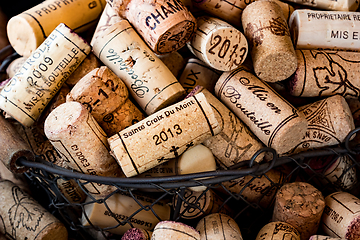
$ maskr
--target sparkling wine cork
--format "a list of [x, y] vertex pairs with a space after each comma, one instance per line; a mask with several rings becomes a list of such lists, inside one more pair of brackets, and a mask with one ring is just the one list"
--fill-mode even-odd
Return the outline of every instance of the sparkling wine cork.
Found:
[[18, 165], [17, 160], [20, 158], [25, 158], [29, 161], [35, 161], [35, 156], [28, 144], [24, 140], [17, 132], [13, 126], [2, 116], [0, 114], [0, 147], [1, 145], [0, 152], [1, 160], [8, 169], [14, 173], [22, 173], [26, 172], [29, 168], [24, 166]]
[[224, 240], [228, 239], [241, 240], [243, 239], [238, 225], [232, 218], [224, 214], [219, 213], [215, 213], [207, 216], [200, 220], [195, 229], [200, 232], [200, 239], [215, 240]]
[[16, 74], [0, 93], [0, 108], [2, 109], [25, 126], [30, 126], [37, 120], [47, 104], [60, 88], [67, 78], [77, 67], [90, 51], [90, 46], [81, 38], [64, 24], [59, 24], [49, 36], [32, 54], [26, 61], [19, 72]]
[[249, 128], [266, 146], [274, 148], [279, 154], [284, 153], [292, 149], [300, 142], [306, 131], [308, 123], [304, 115], [286, 101], [280, 96], [264, 82], [259, 79], [245, 69], [241, 67], [231, 72], [224, 72], [216, 84], [215, 89], [215, 93], [223, 103], [239, 117]]
[[185, 59], [182, 56], [179, 52], [174, 52], [163, 55], [157, 55], [157, 56], [169, 69], [173, 74], [176, 77], [178, 77], [184, 68], [186, 63]]
[[295, 182], [284, 184], [277, 193], [274, 208], [272, 220], [277, 221], [285, 222], [295, 227], [299, 232], [301, 236], [301, 240], [306, 240], [317, 232], [325, 205], [325, 201], [322, 193], [310, 184], [303, 182]]
[[308, 123], [308, 128], [301, 141], [291, 152], [292, 153], [298, 152], [310, 149], [333, 145], [342, 143], [350, 132], [355, 128], [354, 121], [349, 107], [343, 96], [336, 95], [298, 108], [299, 112], [304, 114]]
[[91, 52], [89, 54], [83, 61], [76, 69], [67, 79], [65, 83], [69, 86], [72, 87], [82, 78], [89, 72], [96, 68], [98, 68], [102, 65], [101, 64], [98, 58]]
[[102, 33], [93, 43], [93, 53], [119, 77], [123, 80], [129, 89], [131, 94], [143, 110], [149, 115], [179, 100], [185, 93], [185, 91], [175, 77], [162, 61], [156, 57], [126, 20], [123, 20], [114, 24]]
[[133, 228], [128, 230], [127, 230], [122, 237], [121, 240], [149, 240], [151, 239], [152, 231], [150, 231], [140, 228]]
[[197, 19], [198, 28], [194, 36], [189, 43], [188, 46], [194, 55], [211, 67], [221, 71], [229, 71], [238, 68], [244, 61], [248, 52], [248, 44], [244, 35], [234, 27], [226, 22], [216, 18], [207, 16], [198, 17]]
[[[147, 230], [152, 230], [159, 221], [170, 219], [170, 207], [162, 202], [158, 202], [154, 203], [154, 199], [138, 195], [133, 195], [136, 199], [129, 195], [129, 196], [124, 193], [117, 193], [104, 200], [107, 206], [103, 203], [99, 203], [95, 202], [86, 204], [84, 210], [82, 218], [82, 224], [85, 226], [90, 226], [89, 220], [94, 226], [102, 228], [110, 228], [106, 231], [121, 235], [131, 228], [141, 228]], [[118, 226], [118, 221], [125, 223]], [[148, 209], [142, 209], [142, 206], [147, 206]], [[89, 197], [87, 201], [88, 203], [91, 199]], [[133, 226], [129, 225], [130, 222]], [[150, 210], [150, 204], [152, 211]], [[136, 211], [137, 213], [133, 215]]]
[[[195, 219], [202, 218], [207, 215], [218, 212], [226, 214], [231, 214], [231, 210], [215, 192], [209, 189], [209, 190], [202, 192], [197, 191], [193, 191], [189, 189], [186, 189], [184, 195], [184, 199], [181, 204], [179, 215], [184, 219]], [[174, 195], [173, 202], [173, 207], [175, 208], [179, 199], [177, 195]]]
[[312, 7], [314, 8], [327, 10], [344, 11], [353, 11], [355, 12], [359, 6], [359, 1], [353, 0], [342, 0], [334, 2], [335, 1], [327, 0], [309, 0], [305, 1], [301, 0], [286, 0], [289, 2]]
[[255, 177], [248, 175], [247, 176], [228, 181], [222, 183], [227, 190], [232, 193], [236, 195], [241, 195], [245, 201], [249, 202], [249, 204], [253, 203], [257, 204], [265, 209], [269, 208], [273, 203], [276, 192], [281, 185], [284, 184], [286, 176], [281, 172], [277, 170], [271, 169], [263, 175], [259, 177]]
[[[226, 168], [245, 160], [249, 160], [258, 151], [263, 148], [263, 144], [259, 141], [243, 122], [230, 110], [206, 89], [197, 86], [190, 95], [194, 93], [202, 92], [206, 97], [208, 101], [213, 108], [218, 121], [222, 127], [222, 131], [218, 134], [204, 141], [203, 144], [208, 147], [221, 165], [222, 167]], [[263, 155], [262, 154], [254, 160], [258, 162], [262, 160]]]
[[312, 236], [308, 239], [311, 240], [343, 240], [339, 238], [334, 238], [329, 236], [315, 235]]
[[295, 72], [297, 65], [296, 56], [287, 22], [284, 16], [281, 8], [277, 3], [270, 1], [257, 1], [250, 4], [244, 11], [242, 17], [242, 25], [244, 29], [244, 33], [249, 42], [254, 69], [255, 73], [260, 79], [271, 82], [275, 82], [283, 80], [289, 77]]
[[283, 240], [287, 239], [292, 240], [300, 240], [300, 234], [296, 228], [289, 224], [284, 222], [273, 222], [266, 224], [259, 232], [255, 240]]
[[216, 82], [220, 76], [221, 72], [208, 66], [202, 61], [195, 58], [190, 58], [187, 63], [179, 79], [179, 81], [186, 91], [188, 95], [196, 86], [201, 85], [209, 91], [213, 93]]
[[[66, 158], [68, 166], [82, 173], [94, 175], [113, 177], [121, 177], [121, 170], [115, 160], [109, 155], [109, 147], [107, 143], [107, 137], [105, 133], [96, 122], [89, 112], [84, 106], [77, 102], [66, 102], [58, 107], [49, 114], [45, 121], [44, 127], [46, 136], [62, 157]], [[84, 185], [91, 194], [105, 194], [115, 189], [113, 186], [101, 184], [89, 183]]]
[[166, 240], [173, 239], [192, 240], [200, 240], [200, 234], [193, 228], [185, 224], [180, 222], [168, 221], [162, 221], [157, 224], [154, 229], [153, 234], [151, 239], [154, 240]]
[[213, 111], [202, 92], [192, 97], [184, 100], [159, 111], [151, 115], [139, 122], [125, 129], [108, 139], [112, 153], [115, 157], [127, 177], [133, 176], [141, 173], [165, 161], [178, 156], [188, 149], [202, 142], [206, 139], [219, 133], [221, 130]]
[[298, 65], [298, 67], [294, 75], [288, 80], [288, 88], [291, 94], [295, 96], [306, 97], [318, 97], [329, 96], [337, 94], [344, 96], [346, 98], [352, 98], [357, 99], [360, 95], [360, 83], [358, 76], [360, 73], [360, 52], [354, 52], [337, 51], [327, 50], [296, 50]]
[[20, 188], [11, 182], [6, 180], [4, 181], [0, 181], [0, 189], [1, 193], [0, 198], [0, 216], [2, 223], [0, 226], [0, 231], [12, 239], [20, 240], [24, 239], [33, 240], [49, 239], [60, 240], [68, 240], [68, 235], [67, 230], [63, 224], [44, 208], [27, 194], [23, 192]]
[[118, 77], [106, 66], [102, 66], [102, 67], [94, 69], [84, 76], [71, 90], [67, 97], [67, 101], [75, 101], [79, 102], [85, 106], [109, 137], [113, 135], [125, 128], [143, 119], [144, 117], [142, 112], [132, 103], [128, 97], [128, 89], [122, 80]]
[[22, 65], [26, 62], [27, 58], [25, 57], [19, 57], [11, 62], [8, 67], [7, 66], [6, 72], [8, 76], [8, 78], [11, 78], [21, 69]]
[[360, 35], [359, 28], [360, 14], [356, 12], [336, 11], [317, 11], [311, 10], [299, 9], [294, 11], [289, 20], [289, 24], [296, 49], [318, 49], [316, 48], [327, 49], [350, 50], [358, 51], [360, 46]]
[[148, 0], [150, 1], [134, 0], [125, 1], [119, 0], [107, 0], [108, 4], [112, 6], [117, 11], [121, 17], [126, 18], [134, 27], [153, 51], [157, 54], [164, 54], [176, 51], [183, 47], [190, 39], [193, 35], [196, 29], [196, 21], [194, 17], [190, 12], [183, 4], [180, 0], [171, 0], [167, 1], [163, 0]]
[[52, 31], [61, 23], [63, 23], [76, 32], [82, 32], [90, 28], [98, 19], [105, 5], [105, 0], [87, 0], [67, 1], [49, 0], [39, 4], [30, 9], [11, 18], [7, 25], [7, 29], [9, 40], [12, 46], [20, 55], [28, 57], [33, 53], [46, 38], [52, 35]]

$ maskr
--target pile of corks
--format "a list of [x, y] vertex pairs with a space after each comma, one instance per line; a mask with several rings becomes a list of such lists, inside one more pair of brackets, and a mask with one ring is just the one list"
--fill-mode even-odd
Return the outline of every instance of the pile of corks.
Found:
[[[356, 12], [359, 1], [300, 0], [221, 1], [157, 0], [48, 0], [43, 2], [27, 1], [19, 7], [1, 2], [0, 37], [1, 59], [6, 78], [0, 83], [0, 135], [2, 163], [0, 173], [0, 232], [8, 239], [69, 239], [68, 228], [36, 201], [28, 190], [21, 174], [30, 170], [19, 163], [19, 159], [48, 161], [60, 167], [85, 174], [118, 178], [146, 178], [181, 175], [231, 169], [247, 160], [266, 147], [273, 148], [273, 152], [263, 152], [254, 159], [255, 164], [269, 162], [276, 158], [341, 144], [359, 124], [360, 68], [360, 14]], [[299, 240], [360, 239], [360, 199], [350, 193], [358, 185], [357, 172], [354, 156], [343, 155], [329, 160], [315, 158], [309, 163], [312, 170], [322, 174], [325, 183], [340, 186], [340, 190], [327, 196], [299, 176], [294, 182], [288, 182], [289, 168], [273, 169], [260, 176], [247, 176], [223, 182], [220, 188], [210, 189], [200, 183], [208, 178], [196, 178], [193, 186], [186, 188], [181, 207], [182, 215], [179, 221], [170, 221], [179, 196], [163, 201], [153, 200], [152, 194], [156, 195], [161, 189], [139, 189], [136, 193], [121, 191], [114, 185], [58, 177], [56, 183], [66, 202], [82, 207], [77, 217], [96, 239], [112, 238], [117, 239], [243, 239], [235, 214], [222, 198], [231, 192], [247, 202], [272, 211], [272, 219], [257, 234], [256, 240], [285, 239]], [[349, 137], [355, 142], [359, 141], [355, 134]], [[197, 223], [188, 226], [186, 219]]]

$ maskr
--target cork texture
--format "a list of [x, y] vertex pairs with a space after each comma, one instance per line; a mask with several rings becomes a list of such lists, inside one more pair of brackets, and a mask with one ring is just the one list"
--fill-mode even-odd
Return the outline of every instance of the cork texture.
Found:
[[296, 240], [300, 240], [300, 234], [296, 228], [289, 224], [284, 222], [273, 222], [266, 224], [259, 232], [255, 240], [282, 240], [287, 239]]
[[121, 239], [122, 240], [150, 240], [151, 238], [152, 232], [150, 231], [139, 228], [132, 228], [125, 232]]
[[250, 49], [255, 73], [261, 79], [265, 81], [274, 82], [284, 80], [289, 77], [295, 72], [297, 65], [296, 55], [290, 35], [288, 24], [280, 6], [274, 2], [270, 1], [256, 1], [247, 6], [243, 12], [242, 19], [242, 25], [244, 29], [244, 33], [249, 42]]
[[318, 235], [314, 235], [310, 237], [309, 240], [341, 240], [340, 238], [336, 238], [328, 236]]
[[82, 78], [91, 71], [96, 68], [99, 68], [101, 64], [101, 63], [97, 57], [91, 52], [89, 54], [75, 70], [67, 79], [65, 83], [70, 87], [72, 87]]
[[272, 221], [278, 221], [285, 222], [295, 227], [301, 235], [301, 240], [306, 240], [317, 232], [320, 223], [321, 217], [325, 207], [325, 200], [321, 192], [311, 185], [304, 182], [294, 182], [290, 183], [284, 184], [277, 193], [274, 208]]
[[154, 240], [164, 240], [173, 239], [192, 240], [200, 240], [200, 234], [193, 228], [185, 224], [180, 222], [168, 221], [162, 221], [157, 224], [154, 229], [153, 234], [151, 239]]
[[255, 76], [244, 68], [241, 67], [237, 69], [229, 72], [224, 72], [219, 79], [215, 86], [215, 95], [246, 124], [249, 128], [266, 146], [274, 148], [279, 154], [284, 153], [292, 149], [301, 142], [302, 138], [305, 134], [308, 124], [303, 113], [300, 112], [294, 107], [286, 101], [275, 91], [264, 82]]

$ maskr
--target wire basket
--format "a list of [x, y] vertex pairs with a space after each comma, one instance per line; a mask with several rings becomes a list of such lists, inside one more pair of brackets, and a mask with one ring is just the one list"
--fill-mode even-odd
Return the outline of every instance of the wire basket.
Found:
[[[349, 133], [342, 146], [336, 146], [303, 152], [285, 157], [278, 157], [275, 151], [271, 148], [264, 148], [257, 152], [250, 160], [240, 162], [226, 170], [222, 170], [177, 176], [150, 178], [116, 178], [88, 175], [61, 168], [49, 162], [43, 161], [39, 157], [37, 162], [31, 162], [24, 159], [19, 159], [19, 164], [30, 167], [30, 171], [25, 174], [36, 189], [45, 193], [47, 198], [36, 199], [67, 225], [71, 238], [82, 239], [96, 239], [100, 236], [106, 239], [119, 239], [118, 235], [108, 234], [117, 227], [124, 225], [135, 228], [134, 218], [143, 211], [152, 212], [159, 220], [169, 220], [180, 221], [195, 227], [199, 218], [186, 218], [185, 215], [190, 212], [196, 212], [200, 215], [207, 213], [200, 207], [199, 200], [209, 192], [215, 192], [222, 200], [215, 212], [229, 212], [228, 208], [232, 210], [229, 214], [235, 219], [241, 230], [244, 239], [255, 239], [258, 232], [265, 224], [271, 220], [272, 210], [272, 205], [276, 191], [286, 182], [303, 181], [310, 183], [321, 191], [324, 196], [337, 191], [347, 191], [359, 197], [359, 183], [357, 179], [360, 164], [357, 157], [360, 152], [360, 146], [349, 139], [360, 130], [360, 127]], [[85, 219], [90, 223], [85, 226], [81, 223], [86, 207], [92, 204], [103, 204], [116, 224], [103, 228], [94, 225], [85, 213]], [[67, 199], [59, 188], [57, 183], [59, 179], [68, 180], [73, 179], [87, 195], [88, 201], [80, 203], [72, 203]], [[137, 203], [136, 210], [126, 215], [119, 216], [111, 210], [108, 203], [110, 198], [117, 194], [125, 195], [132, 198]], [[116, 189], [105, 197], [97, 198], [86, 192], [86, 184], [99, 184], [113, 185]], [[154, 206], [159, 203], [164, 203], [172, 207], [170, 219], [161, 219]], [[345, 158], [347, 162], [346, 167], [339, 173], [329, 176], [329, 169], [341, 158]], [[271, 152], [272, 159], [264, 163], [259, 164], [254, 161], [261, 152]], [[202, 191], [189, 198], [188, 189], [195, 187], [203, 187]], [[279, 170], [283, 173], [281, 178], [274, 180], [270, 173], [274, 170]], [[268, 181], [268, 185], [262, 187], [254, 184], [261, 179]], [[250, 190], [258, 194], [253, 199], [248, 197], [245, 192]], [[236, 192], [229, 190], [229, 185], [236, 185], [241, 187]], [[145, 204], [137, 195], [153, 199]]]

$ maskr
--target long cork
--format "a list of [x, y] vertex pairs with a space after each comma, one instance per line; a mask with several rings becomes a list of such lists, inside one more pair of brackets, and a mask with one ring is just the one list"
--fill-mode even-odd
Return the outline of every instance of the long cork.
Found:
[[298, 108], [299, 112], [304, 114], [308, 123], [308, 128], [300, 143], [291, 151], [291, 153], [298, 152], [310, 149], [333, 145], [342, 143], [350, 132], [355, 128], [354, 121], [349, 107], [344, 97], [336, 95]]
[[360, 95], [360, 82], [358, 76], [360, 73], [360, 52], [354, 52], [337, 51], [327, 50], [296, 50], [298, 65], [298, 67], [294, 75], [288, 80], [288, 88], [291, 94], [295, 96], [306, 97], [320, 97], [329, 96], [337, 94], [341, 95], [348, 99], [349, 98], [357, 99]]
[[180, 222], [168, 221], [162, 221], [157, 224], [154, 229], [153, 234], [151, 239], [154, 240], [164, 240], [173, 239], [192, 240], [200, 240], [200, 234], [193, 228], [192, 227]]
[[309, 1], [295, 0], [286, 0], [289, 2], [312, 7], [316, 9], [332, 10], [337, 11], [351, 11], [355, 12], [358, 9], [359, 5], [359, 1], [353, 0], [340, 0], [335, 2], [330, 0], [313, 0]]
[[[121, 177], [121, 169], [109, 153], [109, 147], [106, 140], [107, 136], [84, 106], [77, 102], [66, 102], [58, 107], [49, 114], [45, 121], [44, 127], [45, 133], [51, 143], [63, 157], [67, 159], [66, 163], [70, 167], [75, 170], [86, 174], [95, 175], [117, 177]], [[102, 184], [89, 183], [84, 185], [91, 194], [105, 194], [115, 189], [111, 186]]]
[[133, 176], [141, 173], [165, 161], [178, 156], [188, 149], [202, 142], [208, 138], [217, 134], [221, 131], [221, 127], [218, 123], [211, 107], [202, 92], [192, 97], [184, 100], [159, 111], [151, 115], [139, 122], [125, 129], [108, 139], [112, 153], [116, 158], [123, 171], [127, 177]]
[[71, 90], [67, 97], [67, 101], [75, 101], [79, 102], [85, 106], [102, 128], [106, 132], [108, 136], [112, 136], [123, 129], [143, 119], [144, 118], [143, 114], [131, 101], [128, 97], [128, 90], [124, 82], [118, 77], [108, 68], [105, 66], [94, 69], [84, 76]]
[[44, 109], [51, 99], [61, 87], [67, 78], [78, 66], [90, 51], [90, 46], [80, 37], [61, 22], [49, 36], [32, 54], [26, 61], [19, 72], [16, 74], [0, 93], [0, 108], [2, 109], [25, 126], [29, 126], [35, 123]]
[[287, 239], [296, 240], [300, 240], [300, 234], [296, 228], [289, 224], [284, 222], [273, 222], [266, 224], [259, 232], [255, 240], [283, 240]]
[[244, 35], [234, 27], [226, 22], [214, 17], [202, 16], [197, 19], [198, 28], [194, 36], [189, 43], [188, 46], [194, 55], [211, 67], [221, 71], [229, 71], [238, 68], [245, 60], [248, 53], [248, 43]]
[[344, 240], [340, 238], [336, 238], [328, 236], [318, 235], [314, 235], [310, 237], [309, 240]]
[[241, 240], [243, 239], [239, 227], [234, 219], [233, 219], [227, 215], [220, 213], [215, 213], [207, 216], [200, 220], [195, 228], [200, 232], [200, 239], [215, 240], [224, 240], [228, 239]]
[[65, 24], [70, 28], [79, 33], [84, 31], [92, 27], [99, 17], [105, 5], [105, 0], [87, 0], [65, 1], [50, 0], [39, 4], [11, 18], [7, 25], [7, 29], [9, 40], [12, 46], [20, 55], [28, 57], [39, 47], [46, 38], [52, 35], [52, 31], [61, 23]]
[[151, 51], [131, 26], [129, 22], [125, 20], [120, 20], [108, 28], [99, 36], [93, 41], [93, 53], [119, 77], [123, 80], [129, 89], [131, 94], [140, 106], [147, 114], [151, 114], [179, 100], [186, 92], [175, 77], [162, 61]]
[[295, 72], [297, 65], [296, 56], [287, 22], [284, 16], [281, 8], [277, 3], [270, 1], [256, 1], [247, 6], [242, 15], [242, 25], [244, 29], [244, 33], [249, 42], [250, 49], [255, 73], [260, 79], [271, 82], [275, 82], [283, 80], [289, 77]]
[[358, 12], [336, 11], [318, 11], [302, 9], [299, 9], [294, 11], [289, 20], [289, 24], [296, 49], [326, 49], [349, 50], [358, 51], [360, 46], [360, 41], [359, 25], [360, 16]]
[[216, 84], [215, 89], [215, 93], [223, 103], [239, 117], [249, 128], [266, 146], [274, 148], [279, 154], [284, 153], [292, 149], [300, 142], [306, 131], [308, 124], [304, 115], [286, 101], [265, 83], [244, 68], [241, 67], [231, 72], [224, 72]]
[[32, 240], [44, 240], [48, 239], [61, 240], [68, 240], [68, 234], [65, 226], [49, 212], [27, 194], [23, 192], [20, 188], [11, 182], [6, 180], [4, 181], [0, 181], [0, 189], [1, 193], [0, 198], [0, 216], [2, 220], [2, 224], [0, 226], [0, 231], [12, 239], [21, 240], [25, 239]]
[[301, 236], [301, 240], [308, 240], [310, 236], [315, 234], [317, 231], [320, 223], [321, 217], [325, 207], [325, 201], [322, 193], [310, 184], [303, 182], [295, 182], [284, 184], [277, 193], [274, 208], [272, 220], [277, 221], [285, 222], [295, 227], [299, 232]]
[[360, 209], [359, 205], [360, 199], [349, 193], [345, 192], [336, 192], [329, 195], [325, 198], [326, 205], [322, 219], [322, 228], [325, 233], [326, 234], [332, 237], [351, 240], [360, 239], [360, 230], [359, 226], [360, 216]]
[[[158, 202], [154, 203], [154, 199], [144, 196], [134, 194], [131, 196], [124, 193], [116, 193], [105, 200], [105, 203], [100, 202], [90, 203], [88, 202], [92, 199], [88, 198], [87, 203], [84, 207], [85, 210], [82, 216], [82, 224], [85, 226], [90, 226], [89, 220], [94, 225], [103, 228], [110, 228], [106, 231], [121, 235], [133, 227], [137, 228], [141, 228], [145, 230], [152, 230], [155, 226], [158, 223], [162, 220], [166, 220], [170, 218], [170, 207], [162, 202]], [[120, 222], [128, 220], [128, 223], [118, 225], [118, 221]], [[148, 207], [146, 209], [142, 209], [143, 205]], [[152, 210], [149, 209], [150, 204]], [[133, 225], [132, 227], [129, 223]]]
[[108, 4], [112, 6], [117, 11], [121, 17], [126, 18], [134, 27], [151, 49], [157, 54], [164, 54], [176, 51], [185, 46], [185, 45], [192, 37], [196, 29], [196, 21], [194, 17], [188, 9], [183, 4], [180, 0], [171, 0], [167, 1], [163, 0], [150, 0], [146, 1], [138, 0], [129, 0], [125, 1], [121, 0], [107, 0]]

